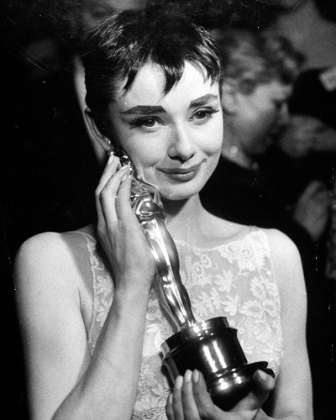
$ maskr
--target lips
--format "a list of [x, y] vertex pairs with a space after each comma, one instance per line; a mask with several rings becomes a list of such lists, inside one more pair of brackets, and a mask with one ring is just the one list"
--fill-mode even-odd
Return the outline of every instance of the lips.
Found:
[[173, 180], [181, 182], [186, 182], [192, 179], [197, 173], [201, 165], [202, 164], [197, 164], [199, 165], [194, 165], [188, 168], [168, 168], [160, 169], [160, 171], [164, 173], [167, 177]]

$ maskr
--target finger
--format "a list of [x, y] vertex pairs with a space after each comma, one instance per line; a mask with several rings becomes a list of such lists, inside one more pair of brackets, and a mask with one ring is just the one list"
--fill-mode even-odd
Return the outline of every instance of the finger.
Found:
[[275, 385], [275, 380], [272, 376], [261, 370], [258, 370], [254, 373], [253, 378], [256, 386], [256, 390], [255, 392], [258, 398], [258, 405], [259, 407], [265, 402], [268, 397], [269, 394], [273, 389]]
[[122, 220], [124, 218], [129, 221], [129, 217], [133, 217], [135, 221], [135, 216], [133, 216], [133, 212], [130, 204], [131, 184], [131, 177], [129, 173], [123, 177], [118, 191], [118, 195], [116, 201], [116, 210], [118, 218]]
[[184, 415], [186, 419], [194, 420], [198, 420], [200, 418], [197, 406], [194, 397], [193, 392], [192, 373], [189, 369], [185, 372], [184, 379], [182, 389], [182, 402]]
[[116, 213], [119, 225], [127, 235], [131, 235], [131, 236], [140, 234], [143, 239], [145, 248], [147, 245], [146, 241], [139, 223], [134, 213], [130, 204], [131, 186], [131, 178], [129, 174], [125, 177], [124, 177], [121, 183], [115, 203]]
[[183, 408], [182, 401], [182, 394], [183, 378], [182, 376], [178, 376], [175, 381], [173, 392], [172, 407], [174, 415], [174, 420], [184, 420]]
[[101, 206], [100, 197], [101, 191], [103, 190], [111, 176], [115, 173], [119, 163], [119, 159], [117, 158], [113, 155], [111, 155], [108, 160], [98, 185], [95, 191], [95, 199], [98, 219], [98, 223], [102, 221], [104, 217]]
[[127, 176], [130, 169], [128, 166], [124, 166], [117, 171], [112, 177], [112, 175], [101, 192], [99, 198], [101, 205], [102, 213], [107, 225], [111, 226], [115, 223], [117, 223], [117, 217], [115, 203], [117, 195], [122, 182], [125, 176]]
[[105, 167], [96, 190], [97, 193], [100, 193], [106, 185], [109, 180], [114, 173], [116, 172], [119, 165], [119, 160], [116, 156], [112, 155], [110, 155], [110, 156]]
[[168, 420], [175, 420], [175, 418], [173, 408], [173, 394], [170, 394], [167, 400], [166, 407], [166, 413]]
[[202, 373], [195, 369], [192, 376], [193, 386], [193, 393], [195, 401], [200, 417], [201, 418], [205, 418], [210, 419], [215, 418], [215, 413], [219, 410], [214, 404], [207, 390], [207, 386]]
[[275, 379], [270, 375], [263, 371], [258, 370], [253, 374], [254, 386], [251, 392], [245, 397], [237, 403], [235, 407], [231, 410], [236, 413], [242, 412], [246, 413], [250, 416], [256, 416], [261, 407], [267, 399], [271, 391], [274, 387], [275, 383]]

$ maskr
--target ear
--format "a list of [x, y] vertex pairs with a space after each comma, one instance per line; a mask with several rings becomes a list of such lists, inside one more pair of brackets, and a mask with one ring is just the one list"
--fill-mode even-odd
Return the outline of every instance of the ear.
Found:
[[233, 114], [237, 112], [239, 104], [239, 89], [237, 81], [231, 78], [225, 78], [222, 84], [221, 89], [221, 102], [224, 113]]
[[106, 152], [110, 151], [111, 147], [111, 142], [109, 138], [101, 133], [96, 124], [96, 123], [93, 118], [91, 110], [87, 107], [84, 112], [85, 121], [91, 137], [95, 139], [98, 143]]

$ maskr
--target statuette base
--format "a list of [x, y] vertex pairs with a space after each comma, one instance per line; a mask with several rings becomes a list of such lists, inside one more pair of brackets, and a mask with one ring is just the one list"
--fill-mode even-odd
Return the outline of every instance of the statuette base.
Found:
[[219, 317], [198, 323], [190, 327], [186, 327], [165, 341], [162, 346], [162, 351], [164, 355], [163, 364], [167, 369], [172, 380], [181, 375], [183, 376], [186, 370], [199, 370], [204, 376], [210, 394], [215, 404], [224, 410], [228, 410], [253, 389], [253, 375], [258, 368], [273, 376], [273, 371], [267, 368], [267, 362], [263, 361], [249, 364], [237, 339], [237, 330], [228, 326], [226, 317]]

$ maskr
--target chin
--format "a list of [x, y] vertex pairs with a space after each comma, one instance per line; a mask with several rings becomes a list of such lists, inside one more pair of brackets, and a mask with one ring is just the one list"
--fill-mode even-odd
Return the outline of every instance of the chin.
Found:
[[175, 201], [185, 201], [198, 194], [204, 186], [204, 184], [196, 186], [194, 186], [183, 184], [185, 185], [181, 185], [168, 188], [159, 189], [160, 194], [162, 198], [162, 199], [166, 200]]
[[172, 201], [183, 201], [188, 199], [197, 193], [192, 194], [188, 194], [185, 192], [180, 192], [176, 191], [174, 192], [162, 191], [162, 192], [159, 190], [162, 199]]

